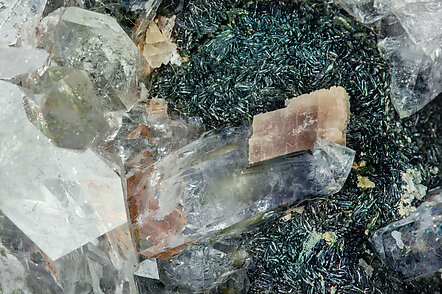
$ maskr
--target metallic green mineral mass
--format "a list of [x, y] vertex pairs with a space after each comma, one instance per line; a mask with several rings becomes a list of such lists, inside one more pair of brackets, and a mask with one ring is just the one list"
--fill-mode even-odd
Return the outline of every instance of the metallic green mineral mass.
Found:
[[347, 90], [351, 100], [363, 97], [385, 96], [389, 84], [388, 67], [377, 51], [375, 35], [368, 29], [334, 8], [318, 2], [294, 1], [258, 1], [251, 4], [240, 1], [234, 3], [219, 1], [190, 1], [183, 11], [177, 14], [174, 38], [185, 61], [182, 66], [170, 65], [162, 67], [152, 75], [151, 95], [166, 99], [171, 107], [185, 116], [200, 117], [207, 126], [213, 128], [228, 124], [238, 125], [248, 121], [256, 114], [282, 108], [285, 100], [320, 89], [341, 86]]

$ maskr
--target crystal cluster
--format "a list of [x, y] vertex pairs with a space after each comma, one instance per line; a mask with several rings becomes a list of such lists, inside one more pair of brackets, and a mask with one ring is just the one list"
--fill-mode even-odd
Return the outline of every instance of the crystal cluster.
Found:
[[372, 239], [374, 246], [378, 253], [390, 268], [396, 272], [401, 278], [410, 279], [431, 274], [442, 270], [442, 241], [441, 237], [442, 227], [442, 190], [440, 188], [429, 193], [425, 202], [408, 216], [398, 221], [392, 223], [376, 232]]
[[[252, 11], [235, 7], [224, 13], [180, 2], [161, 6], [160, 0], [132, 1], [128, 5], [132, 11], [145, 7], [143, 19], [133, 20], [132, 40], [113, 17], [91, 11], [93, 4], [80, 1], [8, 0], [0, 5], [0, 175], [2, 190], [0, 194], [0, 293], [247, 293], [253, 282], [249, 277], [269, 264], [287, 258], [290, 270], [277, 272], [276, 281], [303, 279], [303, 266], [332, 252], [329, 265], [336, 261], [336, 252], [345, 252], [345, 237], [314, 222], [335, 223], [345, 220], [343, 227], [353, 230], [348, 214], [364, 220], [361, 207], [354, 210], [350, 190], [333, 196], [351, 182], [359, 200], [372, 196], [381, 181], [358, 170], [366, 164], [354, 164], [355, 151], [345, 146], [350, 114], [349, 95], [356, 96], [348, 84], [353, 83], [365, 93], [374, 92], [354, 72], [352, 81], [341, 82], [346, 76], [331, 77], [346, 66], [335, 52], [346, 52], [358, 44], [339, 30], [331, 37], [339, 46], [301, 48], [306, 44], [300, 37], [296, 44], [277, 43], [293, 33], [301, 36], [310, 30], [306, 22], [301, 10], [293, 23], [290, 14], [276, 18], [282, 6], [261, 17], [252, 16]], [[410, 279], [433, 273], [441, 269], [440, 250], [440, 190], [410, 215], [378, 231], [372, 239], [375, 248], [388, 265], [403, 278]], [[414, 67], [401, 59], [411, 55], [429, 69], [419, 91], [435, 93], [432, 84], [441, 81], [432, 71], [440, 60], [440, 34], [428, 29], [420, 36], [414, 24], [421, 12], [438, 16], [438, 6], [393, 0], [372, 10], [363, 20], [373, 21], [390, 12], [402, 23], [401, 35], [385, 38], [378, 44], [385, 56], [391, 58], [393, 79]], [[192, 95], [192, 102], [183, 106], [191, 108], [196, 105], [206, 117], [182, 117], [178, 108], [168, 109], [167, 103], [154, 94], [155, 76], [169, 69], [191, 70], [200, 65], [208, 75], [226, 59], [229, 66], [246, 59], [250, 66], [229, 68], [240, 76], [222, 76], [206, 85], [220, 104], [212, 103], [205, 92], [196, 92], [186, 83], [175, 84], [164, 75], [164, 81], [185, 100]], [[202, 27], [203, 39], [191, 39], [196, 22], [184, 20], [179, 13], [187, 9], [196, 15], [214, 13], [213, 30]], [[320, 39], [338, 24], [353, 32], [344, 18], [328, 16], [315, 32]], [[409, 195], [407, 207], [423, 199], [426, 189], [404, 177]], [[327, 214], [311, 221], [310, 217], [325, 206], [340, 210], [341, 219], [337, 222]], [[257, 64], [254, 56], [235, 55], [240, 43], [266, 55]], [[404, 89], [414, 76], [410, 74], [407, 82], [391, 90], [400, 114], [422, 107], [410, 104], [405, 111], [394, 95], [396, 89]], [[284, 65], [287, 57], [310, 64], [308, 68], [300, 64], [298, 72]], [[355, 125], [350, 125], [349, 142], [353, 143], [362, 136]], [[232, 113], [237, 114], [235, 127], [221, 124]], [[270, 1], [261, 1], [254, 11], [269, 10]], [[255, 26], [278, 30], [265, 37]], [[282, 98], [308, 92], [286, 102], [286, 107], [280, 109]], [[187, 38], [175, 38], [175, 30], [188, 30]], [[396, 44], [395, 37], [409, 39], [406, 48]], [[249, 92], [254, 98], [245, 103], [242, 96], [231, 94]], [[220, 108], [226, 100], [235, 112], [224, 112]], [[280, 46], [275, 54], [269, 48], [268, 39]], [[357, 9], [366, 9], [371, 1], [358, 1]], [[322, 293], [331, 277], [321, 277]], [[204, 133], [203, 124], [219, 127]], [[359, 173], [348, 178], [351, 168], [356, 166]], [[292, 79], [298, 80], [298, 90], [289, 85]], [[89, 8], [65, 7], [69, 3]], [[307, 73], [307, 80], [301, 81], [301, 72]], [[241, 118], [253, 116], [253, 124]], [[415, 55], [416, 45], [424, 55]], [[214, 1], [205, 5], [225, 6]], [[190, 40], [200, 47], [188, 47]], [[305, 209], [301, 202], [314, 204]], [[254, 79], [267, 71], [261, 80]], [[319, 70], [317, 60], [324, 61]], [[277, 72], [270, 79], [268, 72]], [[212, 125], [206, 120], [216, 118]], [[278, 76], [282, 72], [291, 77]]]
[[43, 19], [38, 27], [38, 45], [50, 52], [52, 60], [61, 66], [83, 70], [89, 73], [92, 82], [96, 88], [101, 107], [105, 110], [129, 109], [138, 99], [138, 74], [145, 70], [145, 61], [138, 49], [124, 31], [112, 17], [73, 7], [58, 9]]
[[392, 79], [391, 94], [392, 101], [400, 117], [407, 117], [413, 114], [442, 92], [442, 33], [440, 29], [442, 25], [442, 2], [438, 0], [419, 1], [415, 0], [336, 0], [340, 4], [359, 20], [370, 25], [380, 20], [382, 37], [379, 41], [378, 46], [381, 53], [389, 62]]
[[341, 145], [325, 141], [317, 141], [312, 151], [307, 151], [292, 154], [248, 166], [247, 140], [249, 132], [249, 128], [232, 128], [220, 133], [208, 135], [156, 162], [134, 178], [128, 191], [135, 216], [135, 226], [140, 237], [140, 250], [144, 255], [153, 256], [167, 249], [196, 239], [212, 231], [225, 228], [252, 216], [303, 197], [320, 194], [325, 195], [336, 193], [340, 190], [347, 177], [353, 162], [354, 151]]

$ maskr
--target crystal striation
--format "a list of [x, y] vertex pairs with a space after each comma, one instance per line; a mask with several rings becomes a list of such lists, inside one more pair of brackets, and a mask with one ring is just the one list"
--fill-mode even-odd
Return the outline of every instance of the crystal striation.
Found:
[[253, 135], [249, 140], [249, 162], [254, 163], [290, 153], [303, 150], [313, 149], [315, 142], [319, 140], [325, 140], [345, 145], [345, 140], [347, 125], [349, 121], [349, 100], [344, 88], [340, 87], [332, 87], [328, 90], [323, 89], [288, 100], [285, 108], [253, 116]]

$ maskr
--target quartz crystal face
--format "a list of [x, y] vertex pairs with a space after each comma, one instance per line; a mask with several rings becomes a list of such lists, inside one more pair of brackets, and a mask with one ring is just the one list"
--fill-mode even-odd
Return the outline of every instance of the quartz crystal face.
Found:
[[[22, 74], [26, 74], [34, 71], [42, 67], [46, 64], [48, 57], [48, 53], [42, 49], [29, 48], [9, 47], [0, 48], [0, 79], [11, 79], [17, 76]], [[11, 61], [15, 66], [10, 66]]]
[[84, 70], [90, 74], [103, 108], [107, 110], [129, 109], [137, 100], [138, 76], [144, 69], [145, 61], [138, 49], [124, 31], [112, 17], [73, 7], [59, 9], [42, 20], [38, 28], [39, 33], [37, 37], [42, 47], [51, 53], [51, 58], [61, 66]]
[[430, 192], [426, 201], [418, 208], [408, 216], [381, 229], [374, 234], [372, 241], [377, 251], [390, 268], [394, 270], [401, 278], [410, 279], [431, 274], [439, 271], [442, 267], [442, 242], [440, 237], [442, 230], [442, 189]]
[[127, 222], [120, 178], [90, 150], [80, 153], [68, 149], [58, 148], [35, 127], [27, 118], [23, 105], [23, 94], [17, 86], [1, 81], [3, 108], [3, 115], [1, 116], [0, 145], [1, 156], [0, 161], [0, 175], [4, 182], [0, 198], [0, 209], [12, 221], [52, 260], [56, 260], [66, 254], [105, 233]]
[[343, 185], [353, 162], [354, 151], [338, 144], [318, 141], [312, 152], [304, 152], [270, 160], [248, 167], [247, 152], [247, 144], [248, 128], [227, 129], [224, 133], [207, 136], [171, 154], [133, 178], [128, 194], [132, 204], [131, 210], [137, 233], [140, 238], [139, 244], [141, 253], [151, 257], [165, 250], [199, 238], [212, 231], [223, 229], [245, 219], [281, 205], [309, 195], [337, 193]]

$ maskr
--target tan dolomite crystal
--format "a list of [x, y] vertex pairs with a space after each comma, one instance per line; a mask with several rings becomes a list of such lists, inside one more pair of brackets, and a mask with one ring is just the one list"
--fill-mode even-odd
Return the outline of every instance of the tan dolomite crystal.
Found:
[[344, 88], [340, 87], [332, 87], [329, 89], [323, 89], [299, 96], [286, 101], [286, 107], [282, 109], [256, 115], [253, 118], [253, 135], [249, 140], [249, 161], [251, 164], [283, 155], [303, 150], [313, 149], [315, 142], [319, 140], [325, 140], [340, 144], [345, 146], [346, 140], [346, 130], [349, 119], [349, 98]]

